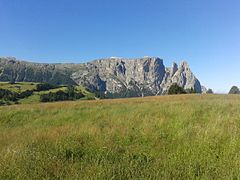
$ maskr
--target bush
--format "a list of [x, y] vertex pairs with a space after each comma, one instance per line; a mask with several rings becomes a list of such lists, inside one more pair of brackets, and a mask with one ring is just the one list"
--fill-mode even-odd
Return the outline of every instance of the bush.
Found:
[[18, 97], [18, 93], [14, 92], [4, 89], [0, 89], [0, 99], [2, 99], [6, 101], [16, 101]]
[[42, 94], [40, 97], [40, 101], [43, 102], [48, 102], [61, 101], [68, 100], [68, 94], [61, 90], [59, 91], [58, 91], [55, 93], [49, 92], [51, 93], [46, 94]]
[[[103, 91], [97, 91], [99, 92], [95, 92], [95, 96], [100, 99], [106, 99], [107, 98], [107, 94]], [[112, 96], [109, 94], [108, 92], [108, 96]], [[112, 97], [113, 99], [113, 96]]]
[[234, 86], [230, 89], [229, 94], [240, 94], [240, 91], [238, 87], [236, 86]]
[[11, 105], [11, 102], [7, 101], [6, 104], [7, 105]]
[[27, 90], [18, 94], [18, 98], [21, 99], [31, 96], [33, 94], [33, 90]]
[[45, 91], [56, 88], [56, 86], [52, 84], [46, 83], [40, 83], [42, 84], [37, 84], [36, 87], [36, 91]]
[[181, 87], [176, 84], [175, 84], [171, 85], [171, 86], [168, 91], [169, 96], [170, 95], [175, 94], [186, 94], [186, 91]]
[[75, 92], [75, 88], [72, 86], [68, 86], [67, 89], [68, 97], [70, 98], [74, 98]]
[[68, 92], [65, 92], [61, 90], [58, 91], [53, 93], [53, 92], [48, 93], [46, 94], [42, 94], [40, 97], [40, 101], [43, 102], [49, 102], [60, 101], [71, 100], [75, 100], [80, 99], [84, 97], [84, 96], [85, 95], [80, 92], [75, 92], [75, 91], [74, 87], [69, 87], [67, 91]]
[[209, 94], [213, 94], [214, 93], [212, 89], [208, 89], [206, 93]]
[[22, 99], [32, 95], [33, 93], [33, 91], [31, 90], [27, 90], [23, 92], [19, 93], [13, 92], [9, 90], [5, 89], [0, 89], [0, 99], [7, 101], [13, 101], [15, 102], [19, 100], [20, 99]]
[[1, 100], [0, 101], [0, 106], [5, 105], [5, 102]]
[[191, 89], [187, 89], [186, 92], [188, 94], [195, 94], [196, 92], [194, 88], [189, 88]]

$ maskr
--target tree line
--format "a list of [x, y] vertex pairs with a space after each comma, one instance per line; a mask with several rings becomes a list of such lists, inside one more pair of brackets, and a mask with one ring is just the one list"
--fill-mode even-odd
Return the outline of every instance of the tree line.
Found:
[[169, 96], [170, 95], [177, 94], [192, 94], [196, 93], [195, 89], [194, 88], [186, 89], [186, 91], [183, 87], [179, 86], [175, 83], [172, 85], [171, 85], [168, 91]]
[[[52, 84], [46, 83], [40, 83], [42, 84], [37, 84], [35, 89], [31, 90], [27, 90], [22, 92], [18, 92], [7, 90], [9, 89], [4, 89], [0, 88], [0, 105], [9, 104], [11, 104], [11, 102], [14, 102], [16, 105], [20, 99], [22, 99], [26, 98], [30, 96], [35, 92], [47, 91], [49, 90], [58, 88], [63, 86], [57, 86]], [[60, 90], [59, 90], [55, 92], [51, 92], [43, 94], [40, 95], [40, 101], [43, 102], [52, 102], [56, 101], [73, 100], [81, 99], [82, 98], [86, 96], [81, 92], [78, 92], [74, 86], [68, 86], [66, 91]]]
[[[169, 96], [170, 95], [177, 94], [192, 94], [196, 93], [195, 89], [193, 88], [188, 89], [184, 89], [184, 88], [180, 86], [175, 83], [172, 85], [171, 85], [168, 91]], [[213, 90], [212, 89], [208, 89], [206, 93], [209, 94], [213, 94]]]
[[86, 96], [81, 92], [77, 92], [73, 86], [68, 86], [67, 91], [60, 90], [55, 92], [48, 92], [50, 93], [40, 95], [40, 101], [43, 102], [53, 102], [57, 101], [74, 100], [80, 99]]
[[1, 102], [0, 100], [0, 105], [2, 105], [9, 101], [16, 102], [21, 99], [23, 99], [32, 95], [34, 91], [32, 90], [27, 90], [19, 93], [11, 91], [6, 89], [1, 89], [0, 87], [0, 96]]

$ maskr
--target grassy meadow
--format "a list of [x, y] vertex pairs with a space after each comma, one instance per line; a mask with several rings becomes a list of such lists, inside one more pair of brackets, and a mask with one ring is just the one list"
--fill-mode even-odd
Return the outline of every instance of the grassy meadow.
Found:
[[232, 95], [180, 95], [178, 96], [166, 96], [139, 98], [107, 100], [24, 104], [0, 107], [0, 179], [236, 179], [240, 178], [240, 96]]
[[8, 82], [0, 82], [0, 88], [3, 89], [9, 90], [15, 92], [20, 93], [18, 92], [22, 92], [28, 90], [33, 90], [37, 87], [35, 86], [39, 83], [29, 82], [19, 82], [12, 84]]

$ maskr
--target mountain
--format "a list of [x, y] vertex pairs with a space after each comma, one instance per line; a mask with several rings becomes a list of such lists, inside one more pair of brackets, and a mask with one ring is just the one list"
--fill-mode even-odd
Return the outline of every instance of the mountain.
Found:
[[0, 58], [0, 81], [9, 81], [13, 80], [19, 82], [47, 82], [55, 84], [76, 84], [72, 78], [71, 79], [71, 74], [76, 71], [80, 69], [81, 69], [82, 65], [80, 64], [48, 64], [32, 63], [23, 61], [19, 61], [15, 59], [17, 58], [7, 57], [9, 58]]
[[49, 64], [33, 63], [16, 60], [16, 58], [0, 58], [0, 81], [48, 82], [55, 84], [76, 84], [84, 86], [93, 92], [102, 93], [109, 97], [131, 97], [153, 95], [159, 95], [166, 94], [169, 88], [172, 84], [176, 83], [185, 89], [193, 89], [198, 93], [202, 93], [202, 87], [199, 81], [191, 71], [186, 61], [182, 62], [179, 66], [174, 62], [171, 68], [164, 67], [163, 60], [157, 57], [145, 57], [134, 59], [116, 58], [100, 59], [88, 63], [78, 64]]

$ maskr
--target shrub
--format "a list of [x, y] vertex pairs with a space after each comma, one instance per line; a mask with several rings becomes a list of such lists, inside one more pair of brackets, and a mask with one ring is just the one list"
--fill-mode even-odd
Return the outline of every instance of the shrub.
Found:
[[10, 91], [11, 90], [1, 89], [0, 90], [0, 99], [2, 99], [6, 101], [16, 101], [18, 96], [18, 93]]
[[213, 94], [214, 93], [212, 89], [208, 89], [206, 93], [209, 94]]
[[0, 101], [0, 106], [5, 105], [5, 102], [1, 100]]
[[[95, 92], [95, 96], [100, 99], [105, 99], [110, 96], [111, 97], [113, 98], [113, 95], [109, 93], [107, 94], [103, 91], [97, 91], [99, 92]], [[108, 95], [108, 96], [107, 97], [107, 95]]]
[[17, 101], [20, 99], [22, 99], [32, 95], [33, 93], [33, 91], [31, 90], [27, 90], [23, 92], [19, 93], [13, 92], [9, 90], [5, 89], [0, 89], [0, 99], [2, 99], [6, 101], [12, 101], [16, 102]]
[[11, 105], [11, 102], [7, 101], [6, 104], [7, 105]]
[[186, 91], [181, 87], [176, 84], [175, 84], [171, 85], [171, 86], [168, 91], [168, 94], [172, 95], [173, 94], [186, 94]]
[[18, 98], [21, 99], [31, 96], [33, 94], [33, 90], [27, 90], [18, 94]]
[[196, 92], [194, 88], [189, 88], [191, 89], [187, 89], [186, 92], [188, 94], [195, 94]]
[[74, 87], [69, 87], [67, 91], [68, 92], [65, 92], [61, 90], [58, 91], [53, 93], [53, 92], [48, 93], [46, 94], [42, 94], [40, 97], [40, 101], [43, 102], [49, 102], [60, 101], [71, 100], [75, 100], [80, 99], [84, 97], [84, 96], [85, 95], [80, 92], [75, 92], [75, 91]]
[[40, 101], [43, 102], [50, 102], [59, 101], [63, 101], [68, 99], [68, 94], [61, 90], [59, 91], [58, 91], [55, 93], [51, 92], [47, 94], [42, 94], [40, 97]]
[[36, 91], [45, 91], [56, 88], [56, 86], [52, 84], [46, 83], [40, 83], [42, 84], [37, 84], [36, 87]]
[[238, 87], [236, 86], [234, 86], [230, 89], [229, 94], [240, 94], [240, 91]]

